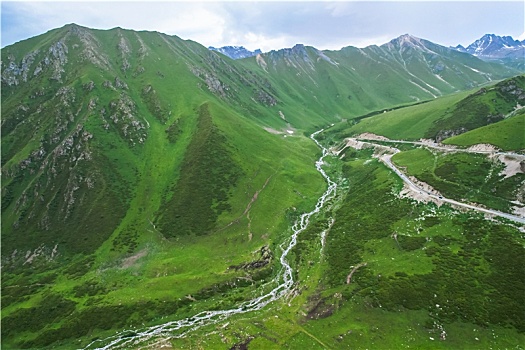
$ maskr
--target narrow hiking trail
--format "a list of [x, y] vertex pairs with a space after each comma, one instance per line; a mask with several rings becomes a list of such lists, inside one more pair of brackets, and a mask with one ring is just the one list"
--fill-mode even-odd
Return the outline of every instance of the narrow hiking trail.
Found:
[[283, 252], [279, 260], [282, 268], [273, 281], [277, 285], [266, 294], [240, 304], [236, 308], [221, 310], [203, 311], [193, 316], [179, 320], [140, 329], [124, 330], [108, 338], [96, 340], [87, 345], [84, 349], [127, 349], [142, 346], [150, 347], [163, 342], [170, 338], [178, 338], [183, 337], [188, 333], [201, 327], [217, 323], [237, 314], [241, 314], [259, 310], [290, 293], [294, 284], [293, 275], [293, 270], [287, 259], [288, 255], [297, 243], [297, 236], [308, 227], [311, 217], [321, 211], [327, 202], [335, 197], [337, 185], [326, 173], [322, 168], [325, 158], [333, 155], [329, 150], [322, 146], [314, 137], [325, 129], [322, 129], [314, 133], [309, 137], [322, 149], [322, 156], [316, 161], [315, 166], [317, 170], [326, 180], [328, 187], [318, 200], [313, 210], [302, 214], [292, 227], [292, 236], [280, 245]]

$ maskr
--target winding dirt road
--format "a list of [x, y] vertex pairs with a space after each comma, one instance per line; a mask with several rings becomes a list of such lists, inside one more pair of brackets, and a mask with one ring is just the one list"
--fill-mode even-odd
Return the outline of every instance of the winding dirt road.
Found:
[[[391, 160], [392, 156], [399, 152], [397, 148], [374, 143], [374, 141], [396, 143], [405, 143], [424, 146], [442, 150], [453, 151], [458, 151], [470, 153], [478, 153], [487, 154], [494, 153], [494, 151], [480, 150], [469, 151], [464, 149], [457, 149], [444, 146], [434, 145], [430, 145], [425, 142], [416, 142], [397, 140], [389, 140], [382, 138], [371, 140], [368, 138], [348, 138], [345, 145], [342, 149], [335, 151], [338, 155], [344, 148], [349, 147], [360, 149], [367, 146], [377, 148], [385, 152], [377, 158], [397, 174], [412, 191], [419, 192], [419, 194], [436, 202], [448, 203], [454, 206], [461, 207], [481, 212], [489, 215], [502, 217], [525, 225], [525, 218], [519, 216], [490, 209], [483, 208], [444, 197], [438, 194], [433, 193], [413, 182], [409, 177], [393, 164]], [[513, 153], [496, 152], [499, 154], [511, 156], [525, 157], [525, 156]]]

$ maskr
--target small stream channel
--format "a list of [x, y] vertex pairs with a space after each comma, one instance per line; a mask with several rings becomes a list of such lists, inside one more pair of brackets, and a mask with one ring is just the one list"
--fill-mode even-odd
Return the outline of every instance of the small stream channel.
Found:
[[[131, 348], [138, 346], [157, 338], [182, 337], [186, 334], [198, 328], [220, 322], [233, 315], [246, 313], [262, 309], [268, 304], [281, 298], [291, 292], [294, 283], [293, 276], [293, 270], [287, 260], [287, 256], [297, 243], [297, 236], [306, 229], [312, 216], [320, 212], [327, 202], [335, 196], [337, 185], [326, 173], [322, 168], [325, 157], [329, 156], [329, 151], [316, 140], [315, 136], [325, 130], [322, 129], [313, 133], [310, 137], [322, 150], [322, 155], [315, 163], [316, 168], [327, 181], [328, 187], [318, 200], [313, 210], [302, 214], [292, 227], [292, 234], [289, 240], [281, 244], [282, 254], [280, 258], [281, 269], [273, 281], [279, 283], [271, 291], [254, 299], [242, 303], [235, 308], [225, 310], [203, 311], [191, 317], [141, 329], [133, 330], [124, 330], [108, 338], [96, 340], [87, 345], [84, 349], [97, 349], [101, 350]], [[173, 332], [185, 330], [181, 333], [174, 336]]]

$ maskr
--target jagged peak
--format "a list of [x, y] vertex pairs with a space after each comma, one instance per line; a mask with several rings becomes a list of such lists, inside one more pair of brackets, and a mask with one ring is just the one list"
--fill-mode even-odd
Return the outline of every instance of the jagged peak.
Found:
[[72, 22], [72, 23], [67, 24], [63, 26], [63, 28], [72, 29], [89, 29], [88, 27], [82, 26], [76, 23]]
[[304, 44], [295, 44], [293, 47], [289, 48], [284, 48], [276, 50], [272, 50], [268, 53], [273, 54], [279, 53], [290, 54], [299, 54], [297, 53], [307, 54], [307, 48], [312, 48], [316, 50], [318, 50], [314, 48], [309, 46], [305, 46]]
[[260, 49], [257, 49], [253, 51], [251, 51], [247, 49], [243, 46], [224, 46], [217, 48], [209, 45], [208, 50], [218, 52], [223, 54], [233, 59], [238, 59], [242, 58], [251, 57], [262, 53]]
[[229, 48], [227, 49], [244, 50], [248, 50], [243, 46], [229, 45], [225, 45], [227, 46], [217, 47], [209, 46], [208, 49], [213, 50], [224, 49]]
[[388, 43], [391, 44], [402, 47], [405, 46], [424, 46], [421, 39], [417, 37], [413, 36], [409, 34], [404, 34], [392, 40]]
[[475, 56], [486, 57], [505, 57], [509, 55], [513, 55], [516, 57], [523, 57], [523, 51], [525, 48], [525, 41], [521, 41], [513, 39], [512, 36], [501, 36], [494, 34], [485, 34], [467, 47], [466, 47], [465, 51]]

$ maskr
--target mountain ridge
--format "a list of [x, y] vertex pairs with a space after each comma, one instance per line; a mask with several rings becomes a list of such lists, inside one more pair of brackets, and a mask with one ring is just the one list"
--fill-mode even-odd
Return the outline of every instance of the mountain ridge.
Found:
[[[522, 51], [525, 46], [525, 40], [520, 41], [512, 38], [512, 36], [501, 36], [493, 34], [485, 34], [483, 37], [470, 44], [466, 48], [460, 44], [454, 47], [448, 47], [457, 51], [467, 53], [477, 57], [489, 59], [502, 58], [511, 56], [515, 58], [522, 55]], [[291, 47], [285, 47], [264, 52], [259, 49], [252, 51], [248, 50], [242, 46], [224, 46], [217, 48], [211, 46], [207, 48], [214, 51], [220, 52], [233, 59], [241, 59], [256, 56], [260, 54], [272, 52], [278, 52], [282, 50], [290, 50], [297, 46], [302, 46], [311, 47], [321, 52], [341, 51], [328, 49], [324, 50], [318, 49], [310, 45], [297, 43]], [[415, 46], [424, 47], [424, 42], [430, 43], [441, 46], [440, 44], [432, 42], [426, 39], [417, 37], [407, 33], [391, 39], [389, 42], [381, 44], [372, 44], [359, 49], [366, 49], [372, 47], [379, 47], [391, 44], [393, 45], [408, 44]], [[357, 47], [350, 45], [342, 47], [341, 50], [348, 47], [357, 48]]]
[[[22, 220], [28, 224], [35, 221], [25, 218], [24, 209], [30, 218], [40, 214], [40, 227], [49, 227], [49, 201], [42, 209], [40, 203], [23, 209], [29, 202], [27, 195], [33, 191], [39, 194], [52, 180], [45, 175], [44, 169], [54, 169], [65, 155], [79, 164], [94, 156], [91, 141], [96, 127], [115, 133], [121, 145], [130, 149], [119, 156], [131, 160], [148, 142], [152, 120], [160, 123], [175, 142], [181, 135], [189, 100], [193, 105], [191, 115], [206, 101], [200, 96], [213, 96], [217, 103], [226, 106], [257, 125], [276, 130], [293, 128], [310, 131], [324, 124], [395, 105], [417, 102], [485, 83], [515, 72], [409, 35], [403, 35], [383, 45], [360, 49], [348, 47], [340, 51], [323, 51], [302, 44], [233, 62], [195, 42], [155, 32], [137, 32], [120, 28], [104, 31], [71, 24], [2, 49], [2, 135], [2, 164], [9, 196], [27, 186], [21, 199], [5, 201], [2, 207], [11, 206], [12, 217], [4, 220], [6, 225], [20, 226]], [[70, 205], [62, 206], [54, 221], [69, 217], [75, 202], [74, 196], [80, 181], [89, 187], [92, 180], [84, 170], [78, 174], [70, 173], [64, 193], [70, 196]], [[26, 118], [56, 131], [50, 134], [28, 128]], [[19, 175], [28, 172], [36, 178], [29, 183], [14, 185]], [[175, 70], [180, 76], [170, 85], [165, 85], [166, 75], [172, 75]], [[199, 101], [183, 92], [189, 86], [195, 87]], [[129, 187], [135, 187], [134, 176], [122, 173]], [[57, 201], [58, 192], [43, 196]], [[170, 72], [166, 71], [164, 61], [171, 62]], [[29, 189], [41, 182], [39, 191]], [[100, 116], [97, 123], [91, 121], [94, 115]], [[99, 156], [109, 150], [98, 148]], [[109, 183], [109, 177], [98, 181]], [[370, 79], [370, 74], [376, 74], [376, 79]]]
[[486, 34], [466, 47], [465, 49], [461, 44], [453, 48], [459, 51], [468, 53], [487, 61], [491, 61], [500, 62], [509, 66], [517, 68], [523, 71], [525, 68], [525, 40], [520, 41], [514, 39], [510, 36], [500, 36], [493, 34]]
[[525, 40], [521, 41], [513, 39], [511, 36], [500, 36], [493, 34], [485, 34], [484, 36], [470, 44], [465, 49], [463, 46], [459, 45], [454, 48], [459, 51], [466, 52], [478, 57], [493, 58], [501, 58], [521, 55], [523, 58], [523, 50], [525, 47]]
[[242, 46], [224, 46], [217, 48], [210, 46], [209, 45], [208, 49], [214, 51], [219, 52], [233, 59], [240, 59], [255, 56], [262, 53], [260, 49], [257, 49], [253, 51], [251, 51]]

